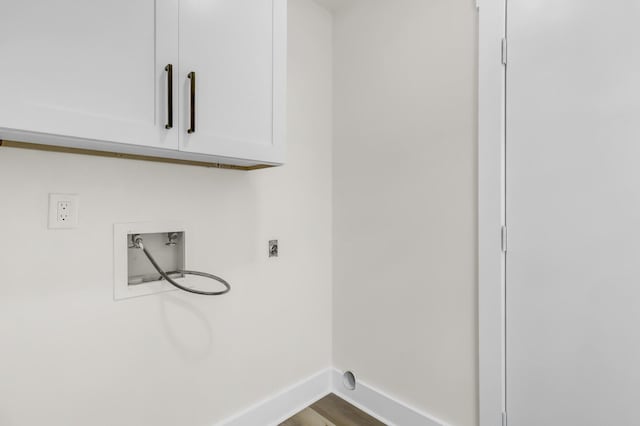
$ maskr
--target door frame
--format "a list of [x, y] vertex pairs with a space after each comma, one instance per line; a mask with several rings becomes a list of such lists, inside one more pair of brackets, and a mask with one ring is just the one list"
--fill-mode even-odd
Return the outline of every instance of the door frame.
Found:
[[479, 356], [478, 364], [479, 420], [480, 426], [501, 426], [506, 418], [505, 319], [505, 254], [502, 249], [502, 228], [505, 224], [505, 109], [506, 67], [503, 63], [503, 40], [506, 36], [506, 0], [478, 0], [479, 18], [478, 62], [478, 270], [478, 308]]

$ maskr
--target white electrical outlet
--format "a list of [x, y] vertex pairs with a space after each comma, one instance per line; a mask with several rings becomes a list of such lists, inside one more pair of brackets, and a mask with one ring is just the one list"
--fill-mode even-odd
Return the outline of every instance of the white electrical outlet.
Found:
[[78, 195], [74, 194], [49, 194], [49, 229], [72, 229], [78, 227]]

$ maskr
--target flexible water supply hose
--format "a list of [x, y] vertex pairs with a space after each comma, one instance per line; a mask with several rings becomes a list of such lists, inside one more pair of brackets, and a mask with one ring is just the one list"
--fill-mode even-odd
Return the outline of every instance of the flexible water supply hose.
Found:
[[186, 275], [193, 275], [211, 279], [220, 282], [225, 288], [224, 290], [211, 292], [197, 290], [186, 287], [177, 283], [160, 267], [153, 257], [144, 246], [141, 238], [139, 238], [134, 241], [134, 247], [141, 249], [155, 269], [162, 277], [164, 279], [172, 285], [181, 290], [194, 294], [210, 296], [219, 296], [228, 293], [231, 289], [230, 284], [225, 280], [212, 274], [202, 272], [185, 270], [180, 270], [174, 271]]

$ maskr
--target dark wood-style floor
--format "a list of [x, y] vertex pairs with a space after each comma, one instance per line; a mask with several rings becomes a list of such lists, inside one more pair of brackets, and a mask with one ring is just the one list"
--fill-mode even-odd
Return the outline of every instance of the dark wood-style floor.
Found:
[[281, 426], [386, 426], [386, 425], [333, 394], [330, 394], [287, 420], [279, 425]]

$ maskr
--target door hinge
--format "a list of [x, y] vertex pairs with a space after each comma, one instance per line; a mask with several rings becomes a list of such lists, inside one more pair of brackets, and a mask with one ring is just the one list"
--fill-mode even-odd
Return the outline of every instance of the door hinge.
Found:
[[479, 10], [480, 6], [480, 0], [475, 0], [475, 5], [477, 10]]
[[505, 253], [507, 252], [507, 230], [506, 226], [502, 226], [501, 229], [501, 251]]
[[507, 40], [506, 38], [502, 38], [501, 43], [501, 59], [502, 65], [507, 65]]
[[502, 412], [502, 426], [507, 426], [507, 414], [506, 412]]

